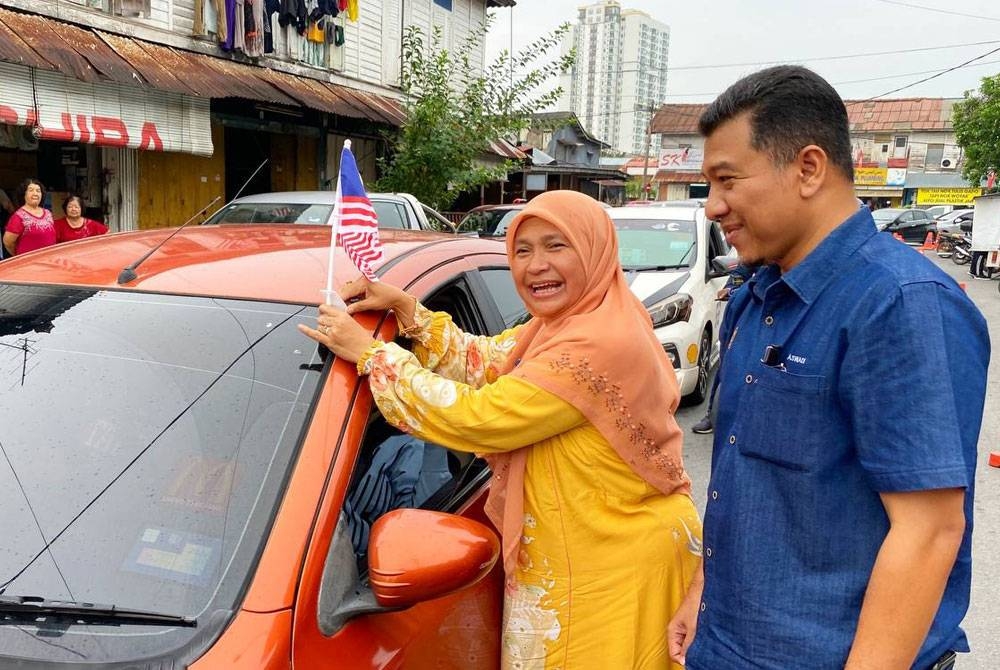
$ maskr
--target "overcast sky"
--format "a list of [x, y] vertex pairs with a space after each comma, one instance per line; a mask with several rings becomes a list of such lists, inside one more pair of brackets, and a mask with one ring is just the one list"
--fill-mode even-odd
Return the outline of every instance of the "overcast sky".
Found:
[[[671, 37], [668, 70], [668, 102], [707, 102], [742, 75], [765, 65], [702, 68], [698, 66], [794, 61], [812, 68], [833, 83], [844, 99], [862, 99], [872, 97], [960, 97], [965, 90], [977, 88], [982, 76], [1000, 73], [1000, 3], [977, 0], [837, 0], [833, 2], [804, 2], [800, 0], [703, 0], [695, 3], [672, 0], [620, 0], [623, 8], [641, 10], [670, 27]], [[513, 44], [514, 52], [566, 21], [575, 22], [577, 8], [593, 3], [579, 0], [519, 0], [516, 8], [492, 10], [496, 18], [486, 44], [487, 63], [502, 49]], [[993, 51], [998, 50], [968, 66], [887, 96], [881, 95]], [[895, 51], [909, 52], [832, 60], [828, 58]], [[931, 47], [956, 47], [914, 52], [909, 50]]]

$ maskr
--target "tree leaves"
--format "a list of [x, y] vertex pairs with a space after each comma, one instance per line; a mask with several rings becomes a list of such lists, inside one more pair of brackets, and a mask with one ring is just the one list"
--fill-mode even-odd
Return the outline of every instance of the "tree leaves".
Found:
[[504, 51], [480, 73], [473, 65], [472, 55], [480, 49], [492, 16], [471, 31], [454, 51], [443, 48], [443, 33], [436, 27], [428, 38], [417, 26], [409, 26], [404, 33], [402, 43], [403, 65], [400, 80], [408, 115], [395, 140], [394, 152], [381, 162], [383, 176], [376, 185], [377, 190], [409, 192], [436, 209], [447, 210], [460, 193], [503, 178], [517, 165], [509, 160], [486, 163], [483, 158], [490, 155], [490, 143], [503, 138], [516, 142], [519, 133], [530, 126], [533, 114], [557, 102], [563, 89], [544, 90], [546, 85], [568, 71], [574, 61], [574, 53], [566, 54], [544, 63], [546, 52], [560, 44], [569, 24], [534, 42], [514, 57]]
[[1000, 171], [1000, 75], [983, 78], [978, 92], [967, 91], [963, 100], [953, 107], [953, 121], [956, 138], [964, 153], [963, 175], [970, 183], [977, 185], [992, 171]]

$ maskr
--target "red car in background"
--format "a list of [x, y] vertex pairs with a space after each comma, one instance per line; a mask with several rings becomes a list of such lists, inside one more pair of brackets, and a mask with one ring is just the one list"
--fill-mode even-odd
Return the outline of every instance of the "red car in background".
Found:
[[[158, 667], [225, 668], [496, 668], [502, 595], [497, 539], [481, 512], [490, 475], [482, 460], [398, 433], [374, 409], [366, 379], [297, 332], [296, 323], [313, 323], [326, 277], [329, 227], [300, 225], [200, 226], [182, 230], [119, 281], [119, 273], [164, 240], [171, 230], [126, 233], [55, 246], [0, 263], [0, 415], [4, 459], [0, 467], [0, 528], [6, 548], [0, 554], [0, 668]], [[431, 308], [448, 310], [466, 331], [483, 334], [498, 333], [524, 316], [501, 242], [427, 232], [382, 231], [386, 254], [381, 277], [416, 294]], [[375, 334], [391, 340], [397, 330], [392, 316], [372, 313], [358, 317]], [[338, 283], [358, 274], [337, 250]]]

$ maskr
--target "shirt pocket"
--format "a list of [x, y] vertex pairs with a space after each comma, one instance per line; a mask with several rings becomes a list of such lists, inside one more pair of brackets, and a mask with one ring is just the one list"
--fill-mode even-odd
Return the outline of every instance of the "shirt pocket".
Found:
[[781, 368], [761, 365], [746, 381], [750, 387], [741, 408], [745, 416], [746, 433], [737, 439], [737, 445], [742, 455], [765, 460], [792, 470], [809, 471], [815, 468], [832, 421], [828, 384], [826, 376], [793, 374]]

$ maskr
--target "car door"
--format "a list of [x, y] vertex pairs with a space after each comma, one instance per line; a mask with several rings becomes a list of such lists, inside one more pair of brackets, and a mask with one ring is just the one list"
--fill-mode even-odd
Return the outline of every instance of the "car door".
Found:
[[911, 228], [911, 237], [906, 241], [912, 241], [918, 243], [924, 243], [927, 233], [932, 228], [933, 220], [930, 218], [925, 210], [914, 210], [910, 213], [914, 216], [913, 224]]
[[[375, 668], [493, 669], [499, 665], [499, 635], [502, 610], [502, 566], [498, 563], [488, 577], [473, 586], [401, 611], [381, 611], [345, 618], [344, 612], [358, 602], [371, 601], [367, 577], [366, 536], [371, 523], [381, 514], [400, 506], [452, 512], [488, 524], [483, 509], [490, 474], [483, 461], [466, 452], [455, 451], [407, 436], [388, 424], [373, 405], [367, 379], [361, 378], [354, 389], [352, 410], [342, 432], [338, 455], [319, 515], [296, 602], [292, 664], [299, 668]], [[431, 309], [448, 311], [463, 331], [480, 334], [499, 332], [503, 323], [492, 300], [482, 297], [480, 279], [467, 259], [433, 271], [444, 282], [421, 300]], [[391, 339], [395, 334], [385, 320], [380, 336]], [[409, 472], [409, 487], [394, 473]]]

